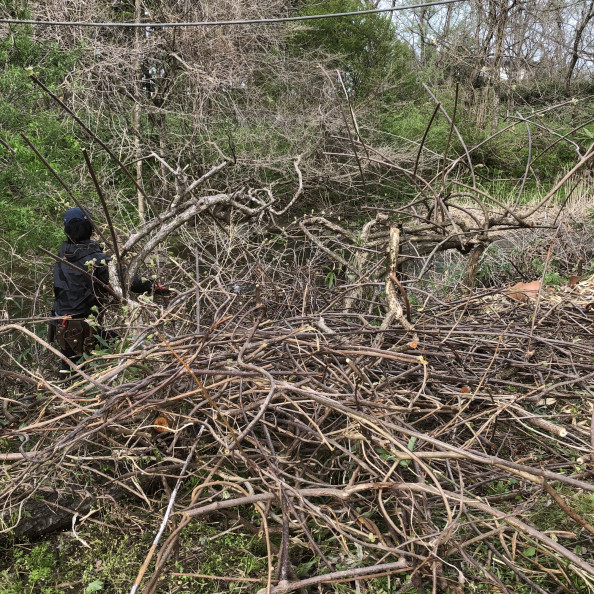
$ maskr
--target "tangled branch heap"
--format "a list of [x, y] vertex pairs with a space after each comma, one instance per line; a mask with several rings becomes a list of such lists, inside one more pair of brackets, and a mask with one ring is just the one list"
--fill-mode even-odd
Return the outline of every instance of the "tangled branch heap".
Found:
[[[476, 295], [444, 303], [432, 298], [414, 317], [412, 331], [393, 327], [383, 330], [378, 315], [334, 311], [337, 293], [311, 283], [311, 268], [263, 270], [260, 266], [255, 294], [242, 298], [205, 279], [200, 286], [202, 303], [210, 303], [208, 327], [196, 330], [186, 292], [163, 306], [147, 305], [133, 342], [121, 353], [94, 355], [83, 367], [84, 379], [67, 388], [37, 376], [1, 371], [4, 377], [37, 387], [43, 400], [8, 402], [10, 425], [3, 430], [13, 452], [2, 455], [5, 465], [2, 494], [5, 529], [23, 530], [40, 519], [24, 517], [30, 501], [37, 498], [52, 510], [71, 508], [81, 514], [115, 485], [153, 510], [163, 509], [163, 494], [153, 479], [178, 476], [189, 457], [187, 475], [200, 478], [195, 490], [180, 488], [169, 534], [144, 592], [154, 592], [159, 579], [166, 578], [168, 557], [183, 525], [210, 514], [229, 514], [249, 532], [265, 534], [274, 579], [270, 592], [286, 592], [324, 581], [407, 572], [416, 584], [431, 579], [462, 593], [464, 580], [485, 579], [506, 591], [498, 577], [472, 555], [477, 543], [485, 543], [495, 558], [538, 592], [535, 573], [568, 587], [568, 579], [592, 580], [594, 568], [575, 548], [591, 541], [594, 530], [575, 510], [575, 499], [594, 491], [590, 481], [591, 441], [589, 422], [594, 371], [591, 315], [578, 300], [534, 311], [534, 306]], [[522, 519], [541, 504], [544, 490], [568, 517], [563, 543], [550, 531], [542, 531]], [[293, 573], [295, 559], [320, 557], [320, 573], [301, 581]], [[493, 486], [503, 481], [510, 487], [505, 494], [494, 494]], [[330, 555], [326, 547], [331, 536], [341, 544]], [[80, 470], [94, 477], [91, 485], [80, 483]], [[524, 553], [531, 547], [539, 552], [532, 558]]]
[[[225, 160], [193, 183], [164, 161], [175, 181], [176, 193], [166, 209], [144, 224], [121, 249], [131, 275], [141, 268], [147, 256], [176, 233], [182, 233], [181, 256], [162, 253], [175, 295], [164, 304], [144, 300], [127, 311], [117, 348], [97, 351], [77, 369], [75, 382], [64, 385], [45, 372], [15, 364], [0, 367], [0, 378], [5, 388], [1, 492], [3, 530], [31, 535], [69, 524], [73, 515], [89, 514], [97, 501], [128, 498], [164, 519], [132, 591], [155, 592], [173, 573], [172, 554], [186, 527], [197, 519], [224, 516], [237, 529], [264, 538], [267, 554], [266, 592], [288, 592], [322, 584], [394, 576], [398, 593], [432, 584], [434, 591], [465, 592], [465, 583], [485, 581], [504, 592], [510, 591], [494, 567], [498, 566], [538, 593], [592, 586], [594, 568], [583, 551], [592, 546], [594, 528], [580, 512], [592, 502], [592, 382], [594, 371], [590, 284], [580, 284], [555, 302], [539, 289], [535, 300], [501, 296], [501, 289], [472, 292], [478, 263], [487, 246], [507, 228], [534, 228], [532, 218], [594, 154], [589, 150], [540, 204], [526, 211], [488, 196], [476, 183], [468, 148], [464, 147], [471, 180], [467, 185], [453, 177], [463, 158], [444, 162], [444, 172], [425, 180], [414, 166], [406, 170], [351, 137], [337, 156], [367, 177], [398, 174], [411, 179], [419, 194], [405, 206], [377, 213], [359, 230], [346, 229], [336, 213], [321, 213], [282, 225], [282, 218], [303, 191], [299, 158], [294, 161], [299, 185], [285, 206], [276, 209], [271, 190], [196, 193], [197, 187], [231, 162]], [[0, 347], [10, 358], [26, 338], [61, 356], [29, 328], [44, 320], [28, 319], [0, 325], [0, 335], [13, 341]], [[456, 286], [429, 287], [445, 281], [434, 270], [435, 258], [447, 249], [470, 255]], [[534, 519], [547, 502], [559, 507], [560, 528], [542, 529]], [[207, 213], [215, 222], [189, 232], [183, 227]], [[543, 276], [561, 227], [555, 223]], [[144, 531], [151, 521], [123, 510]], [[297, 578], [295, 565], [309, 564], [310, 576]], [[254, 222], [265, 215], [273, 222], [266, 232]], [[405, 220], [399, 229], [390, 222], [394, 214]]]

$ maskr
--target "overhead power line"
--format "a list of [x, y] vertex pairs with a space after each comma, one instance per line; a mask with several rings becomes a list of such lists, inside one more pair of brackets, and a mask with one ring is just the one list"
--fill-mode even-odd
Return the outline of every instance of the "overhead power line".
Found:
[[418, 8], [425, 8], [469, 1], [467, 0], [440, 0], [438, 1], [398, 7], [372, 9], [368, 10], [338, 13], [312, 15], [288, 17], [216, 21], [180, 22], [96, 22], [74, 21], [48, 21], [0, 18], [0, 23], [7, 24], [24, 24], [44, 26], [67, 26], [90, 27], [114, 27], [123, 28], [156, 27], [166, 28], [177, 27], [192, 27], [225, 26], [261, 24], [271, 24], [278, 23], [358, 16], [381, 13], [391, 13]]

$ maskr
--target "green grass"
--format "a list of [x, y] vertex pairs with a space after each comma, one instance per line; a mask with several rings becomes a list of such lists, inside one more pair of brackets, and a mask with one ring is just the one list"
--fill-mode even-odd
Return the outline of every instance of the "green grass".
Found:
[[[71, 532], [64, 532], [47, 541], [36, 543], [6, 541], [0, 545], [0, 594], [49, 594], [107, 592], [111, 594], [128, 593], [152, 543], [156, 530], [142, 534], [137, 532], [124, 533], [95, 524], [88, 524], [76, 531], [81, 540], [75, 539]], [[172, 572], [241, 577], [265, 577], [267, 572], [266, 549], [261, 538], [232, 532], [218, 536], [224, 529], [196, 522], [183, 530], [177, 551], [167, 563], [166, 577]], [[261, 588], [264, 583], [244, 582], [222, 582], [205, 578], [171, 576], [165, 578], [159, 592], [193, 593], [198, 592], [249, 592]], [[146, 573], [145, 584], [154, 566], [154, 560]], [[160, 544], [168, 538], [166, 532]]]
[[[128, 593], [152, 543], [160, 518], [159, 513], [150, 519], [151, 528], [142, 532], [135, 530], [129, 514], [124, 518], [119, 507], [102, 516], [93, 516], [111, 526], [86, 523], [77, 530], [78, 539], [69, 530], [42, 542], [30, 543], [7, 538], [0, 543], [0, 594], [47, 594], [108, 592], [112, 594]], [[261, 534], [247, 534], [235, 526], [212, 521], [208, 523], [193, 522], [183, 529], [175, 551], [167, 563], [158, 587], [160, 593], [182, 594], [231, 592], [240, 593], [254, 593], [264, 587], [268, 567], [265, 541]], [[560, 542], [569, 545], [568, 534], [573, 533], [579, 538], [580, 527], [564, 513], [543, 493], [533, 503], [524, 520], [542, 531], [557, 531]], [[530, 588], [518, 582], [511, 570], [492, 556], [484, 543], [478, 543], [468, 550], [476, 560], [497, 576], [517, 594], [529, 594]], [[470, 566], [454, 555], [443, 568], [445, 581], [457, 583], [457, 572], [451, 568], [460, 567], [466, 577], [464, 592], [492, 592], [493, 588], [479, 569]], [[327, 571], [320, 559], [306, 547], [293, 543], [289, 552], [298, 577], [303, 578]], [[518, 560], [523, 571], [534, 562], [556, 571], [554, 559], [535, 542], [522, 538], [517, 543]], [[594, 515], [594, 499], [592, 495], [560, 489], [560, 493], [569, 506], [591, 523]], [[409, 574], [365, 580], [368, 591], [377, 594], [393, 594], [411, 579]], [[336, 555], [336, 543], [331, 532], [321, 525], [311, 532], [326, 556]], [[487, 494], [498, 495], [517, 489], [519, 481], [502, 479], [487, 486]], [[571, 569], [566, 570], [572, 591], [585, 594], [589, 589]], [[555, 586], [536, 565], [531, 578], [547, 591]], [[350, 566], [350, 561], [358, 559], [356, 550], [340, 553], [340, 559], [335, 559], [337, 569]], [[352, 582], [324, 586], [324, 592], [350, 593], [355, 591]], [[240, 578], [237, 582], [186, 575], [195, 574]], [[154, 559], [146, 573], [143, 585], [147, 583], [154, 568]], [[277, 547], [280, 543], [279, 534], [271, 534], [271, 540]], [[243, 582], [241, 578], [254, 578], [263, 581]], [[458, 537], [470, 527], [460, 526]], [[495, 540], [490, 543], [499, 550], [501, 545]], [[169, 531], [165, 532], [161, 544], [166, 541]], [[146, 525], [146, 517], [137, 524]], [[413, 588], [407, 592], [413, 594], [418, 591]], [[577, 554], [587, 553], [576, 549]]]

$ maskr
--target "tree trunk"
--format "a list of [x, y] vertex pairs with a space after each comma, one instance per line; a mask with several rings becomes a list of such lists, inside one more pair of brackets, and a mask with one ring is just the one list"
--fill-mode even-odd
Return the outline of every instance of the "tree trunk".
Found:
[[499, 111], [501, 87], [501, 70], [503, 62], [503, 56], [505, 37], [505, 32], [508, 20], [509, 10], [512, 7], [507, 7], [507, 0], [496, 0], [492, 6], [492, 14], [495, 26], [494, 53], [491, 71], [492, 91], [493, 89], [491, 129], [493, 133], [497, 131], [499, 119]]
[[572, 51], [565, 80], [565, 93], [568, 98], [571, 94], [571, 83], [575, 67], [579, 59], [579, 49], [585, 29], [592, 18], [594, 18], [594, 0], [590, 0], [589, 4], [583, 11], [581, 20], [577, 27], [572, 47]]
[[[140, 55], [141, 45], [141, 27], [135, 28], [135, 41], [134, 48], [136, 65], [135, 69], [136, 75], [135, 102], [133, 115], [134, 135], [135, 133], [134, 143], [136, 163], [136, 178], [139, 186], [144, 187], [142, 181], [142, 166], [140, 140], [141, 116], [142, 71]], [[144, 198], [141, 191], [137, 189], [137, 201], [139, 218], [142, 224], [145, 220], [145, 205]], [[139, 23], [141, 20], [141, 4], [140, 0], [135, 0], [135, 22]]]
[[463, 281], [464, 287], [464, 291], [470, 294], [472, 293], [474, 288], [479, 261], [486, 248], [486, 244], [482, 243], [478, 243], [471, 251], [467, 263]]

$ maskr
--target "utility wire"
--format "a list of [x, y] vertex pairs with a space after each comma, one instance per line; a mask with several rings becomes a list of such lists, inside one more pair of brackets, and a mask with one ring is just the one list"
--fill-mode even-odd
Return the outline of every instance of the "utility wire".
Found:
[[469, 0], [440, 0], [438, 1], [405, 6], [386, 8], [381, 8], [359, 11], [289, 17], [218, 21], [176, 22], [163, 23], [151, 22], [96, 22], [74, 21], [42, 21], [36, 20], [0, 18], [0, 23], [7, 24], [21, 24], [53, 26], [105, 27], [133, 28], [144, 27], [166, 28], [177, 27], [193, 27], [224, 26], [263, 24], [268, 24], [347, 17], [381, 13], [391, 13], [419, 8], [426, 8], [464, 2]]

